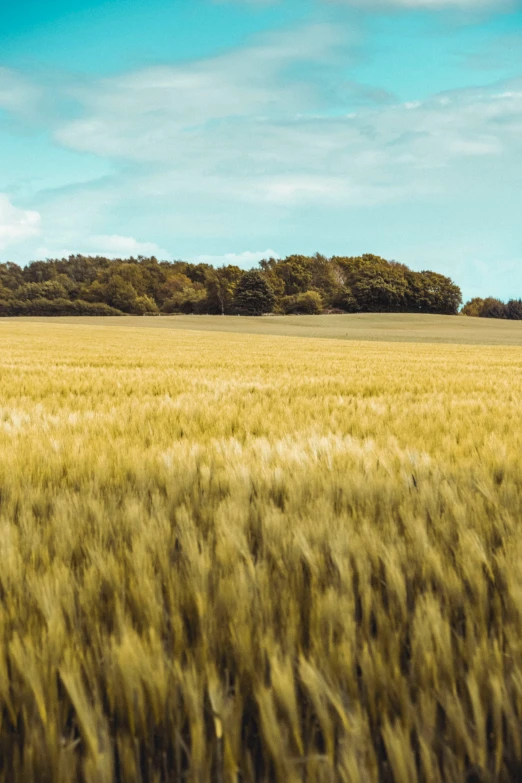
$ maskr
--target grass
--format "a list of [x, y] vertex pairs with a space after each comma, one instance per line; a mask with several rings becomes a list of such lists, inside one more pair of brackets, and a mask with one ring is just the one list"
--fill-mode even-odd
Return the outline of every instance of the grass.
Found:
[[367, 342], [135, 328], [127, 321], [97, 328], [59, 323], [1, 322], [0, 340], [0, 781], [81, 783], [190, 781], [194, 782], [383, 783], [509, 781], [522, 779], [522, 530], [522, 428], [522, 353], [518, 347]]
[[[231, 316], [197, 316], [125, 317], [125, 326], [188, 330], [193, 331], [215, 331], [228, 333], [307, 337], [350, 340], [463, 344], [508, 345], [522, 345], [522, 322], [457, 316], [389, 313], [311, 316], [274, 316], [259, 318]], [[4, 319], [18, 322], [63, 323], [122, 327], [121, 319], [102, 317], [64, 317], [60, 318], [30, 318]], [[0, 330], [4, 320], [0, 318]]]

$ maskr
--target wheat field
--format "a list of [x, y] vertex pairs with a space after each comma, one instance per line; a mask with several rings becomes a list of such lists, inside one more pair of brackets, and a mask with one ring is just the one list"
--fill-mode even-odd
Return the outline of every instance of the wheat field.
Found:
[[359, 342], [115, 326], [5, 322], [0, 325], [0, 773], [2, 783], [167, 783], [331, 783], [502, 782], [522, 780], [522, 350], [518, 347]]
[[35, 317], [0, 319], [0, 323], [12, 322], [78, 324], [119, 328], [126, 327], [232, 333], [237, 334], [255, 334], [271, 336], [295, 336], [353, 341], [416, 342], [453, 344], [514, 345], [522, 346], [522, 321], [461, 316], [404, 313], [357, 313], [348, 314], [268, 316], [262, 317], [183, 315], [153, 317], [124, 316], [124, 325], [119, 317], [76, 316], [47, 318]]

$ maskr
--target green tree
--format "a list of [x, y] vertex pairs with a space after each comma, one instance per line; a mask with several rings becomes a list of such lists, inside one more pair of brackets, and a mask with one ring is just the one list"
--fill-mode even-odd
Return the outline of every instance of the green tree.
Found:
[[277, 274], [284, 282], [286, 295], [292, 295], [305, 292], [312, 286], [312, 272], [311, 267], [312, 263], [312, 259], [308, 257], [299, 255], [292, 255], [277, 264]]
[[489, 297], [485, 299], [480, 313], [481, 317], [488, 318], [494, 318], [503, 319], [507, 317], [507, 309], [505, 304], [499, 299], [493, 297]]
[[403, 274], [399, 274], [394, 270], [381, 266], [364, 265], [360, 268], [356, 278], [350, 286], [353, 295], [360, 309], [371, 312], [390, 311], [400, 311], [404, 308], [407, 285]]
[[238, 283], [244, 273], [238, 266], [231, 265], [209, 270], [205, 282], [207, 294], [206, 301], [207, 313], [224, 315], [232, 311], [235, 291]]
[[191, 313], [204, 312], [206, 297], [206, 291], [203, 285], [189, 281], [189, 285], [184, 286], [183, 288], [175, 292], [162, 304], [161, 311], [165, 313]]
[[50, 300], [67, 298], [67, 290], [58, 279], [50, 279], [44, 282], [31, 282], [24, 285], [15, 291], [15, 298], [21, 301], [44, 299]]
[[484, 299], [476, 297], [467, 302], [462, 309], [462, 314], [469, 316], [491, 318], [508, 318], [509, 308], [503, 302], [496, 298], [492, 297], [488, 297]]
[[259, 265], [262, 273], [277, 299], [285, 295], [285, 282], [279, 273], [279, 269], [280, 261], [272, 257], [272, 258], [260, 260]]
[[333, 260], [342, 271], [346, 285], [350, 290], [360, 310], [368, 312], [399, 311], [405, 309], [407, 286], [405, 271], [406, 267], [400, 264], [392, 263], [370, 253], [359, 257], [335, 257]]
[[49, 260], [47, 261], [32, 261], [24, 270], [24, 280], [29, 283], [42, 283], [51, 280], [56, 275], [55, 262]]
[[520, 299], [516, 300], [512, 299], [507, 302], [506, 308], [506, 317], [511, 320], [522, 320], [522, 300]]
[[256, 271], [249, 271], [244, 274], [237, 285], [234, 298], [234, 304], [237, 311], [242, 314], [251, 316], [272, 312], [275, 302], [275, 298], [272, 290], [262, 275]]
[[[237, 306], [236, 290], [243, 273], [236, 265], [216, 269], [207, 264], [193, 264], [179, 260], [169, 262], [150, 257], [108, 259], [102, 256], [72, 255], [68, 257], [35, 261], [23, 268], [11, 263], [0, 264], [0, 297], [2, 301], [38, 302], [65, 301], [107, 305], [127, 313], [152, 312], [155, 306], [165, 313], [176, 312], [229, 313]], [[259, 272], [275, 299], [278, 310], [316, 312], [319, 307], [337, 307], [347, 312], [368, 311], [404, 311], [454, 314], [461, 304], [460, 289], [447, 277], [430, 271], [414, 272], [402, 264], [370, 254], [354, 257], [327, 257], [316, 252], [315, 256], [291, 255], [283, 259], [268, 258], [261, 261]], [[494, 304], [491, 317], [498, 317], [506, 306], [505, 317], [518, 318], [519, 308], [515, 301], [509, 306]], [[243, 302], [241, 310], [246, 313], [252, 309], [248, 302]], [[463, 314], [475, 308], [476, 302], [463, 308]], [[265, 302], [263, 309], [273, 309]]]
[[24, 279], [23, 270], [17, 265], [11, 262], [0, 264], [0, 285], [9, 290], [13, 291], [24, 284]]
[[179, 295], [187, 289], [191, 289], [194, 285], [191, 279], [185, 274], [181, 272], [176, 272], [165, 275], [165, 278], [156, 291], [155, 298], [158, 303], [162, 308], [166, 302], [182, 300], [184, 297]]
[[114, 275], [111, 279], [107, 287], [108, 304], [117, 309], [123, 312], [130, 313], [134, 312], [136, 305], [137, 293], [132, 284], [128, 282], [118, 275]]
[[343, 290], [345, 282], [342, 272], [338, 265], [320, 253], [316, 253], [311, 260], [310, 266], [311, 276], [311, 287], [320, 292], [324, 303], [335, 306], [334, 302], [340, 295]]
[[405, 273], [408, 287], [406, 295], [407, 311], [433, 313], [453, 315], [457, 314], [462, 301], [460, 288], [453, 283], [451, 279], [441, 274], [429, 271], [415, 272], [407, 269]]
[[484, 299], [479, 297], [475, 297], [468, 301], [462, 308], [461, 313], [464, 315], [471, 317], [480, 317], [481, 313], [484, 303]]
[[343, 286], [332, 299], [331, 304], [335, 307], [343, 310], [348, 313], [360, 312], [360, 307], [350, 288], [347, 286]]

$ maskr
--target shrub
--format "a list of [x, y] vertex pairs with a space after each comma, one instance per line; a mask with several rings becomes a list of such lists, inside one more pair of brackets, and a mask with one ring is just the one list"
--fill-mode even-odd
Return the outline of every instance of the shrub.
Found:
[[206, 301], [206, 293], [204, 287], [196, 288], [191, 286], [183, 288], [181, 291], [176, 292], [164, 302], [161, 308], [161, 312], [166, 314], [183, 313], [188, 314], [198, 312], [204, 305]]
[[14, 297], [19, 300], [26, 301], [44, 299], [48, 300], [63, 299], [67, 298], [67, 291], [64, 285], [58, 281], [54, 280], [49, 280], [42, 283], [28, 283], [18, 289], [14, 293]]
[[286, 314], [318, 314], [322, 312], [323, 308], [323, 301], [321, 295], [316, 291], [308, 291], [296, 295], [283, 297], [280, 304], [282, 311]]
[[99, 316], [122, 316], [122, 312], [103, 303], [92, 303], [79, 300], [72, 301], [64, 299], [58, 299], [50, 300], [41, 298], [33, 300], [23, 301], [18, 300], [0, 301], [0, 317], [19, 316], [74, 316], [78, 315]]
[[152, 298], [148, 296], [140, 296], [136, 298], [134, 305], [133, 312], [136, 314], [142, 315], [149, 314], [156, 314], [160, 312], [156, 304]]

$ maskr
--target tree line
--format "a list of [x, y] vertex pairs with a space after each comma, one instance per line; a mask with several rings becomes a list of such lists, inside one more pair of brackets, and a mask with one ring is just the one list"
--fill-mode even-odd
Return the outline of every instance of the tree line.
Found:
[[469, 316], [478, 317], [517, 320], [522, 320], [522, 299], [512, 299], [505, 303], [498, 299], [493, 297], [484, 298], [476, 297], [467, 302], [461, 310], [462, 314]]
[[461, 291], [450, 278], [432, 271], [415, 272], [403, 264], [370, 254], [354, 257], [336, 256], [329, 258], [318, 253], [313, 256], [291, 255], [283, 259], [268, 258], [261, 261], [257, 269], [245, 271], [234, 265], [217, 268], [201, 263], [159, 261], [154, 257], [112, 259], [79, 255], [33, 262], [24, 267], [9, 262], [0, 264], [0, 316], [27, 315], [99, 315], [192, 313], [199, 314], [233, 314], [260, 315], [266, 313], [297, 314], [375, 312], [407, 312], [457, 314], [462, 301]]

